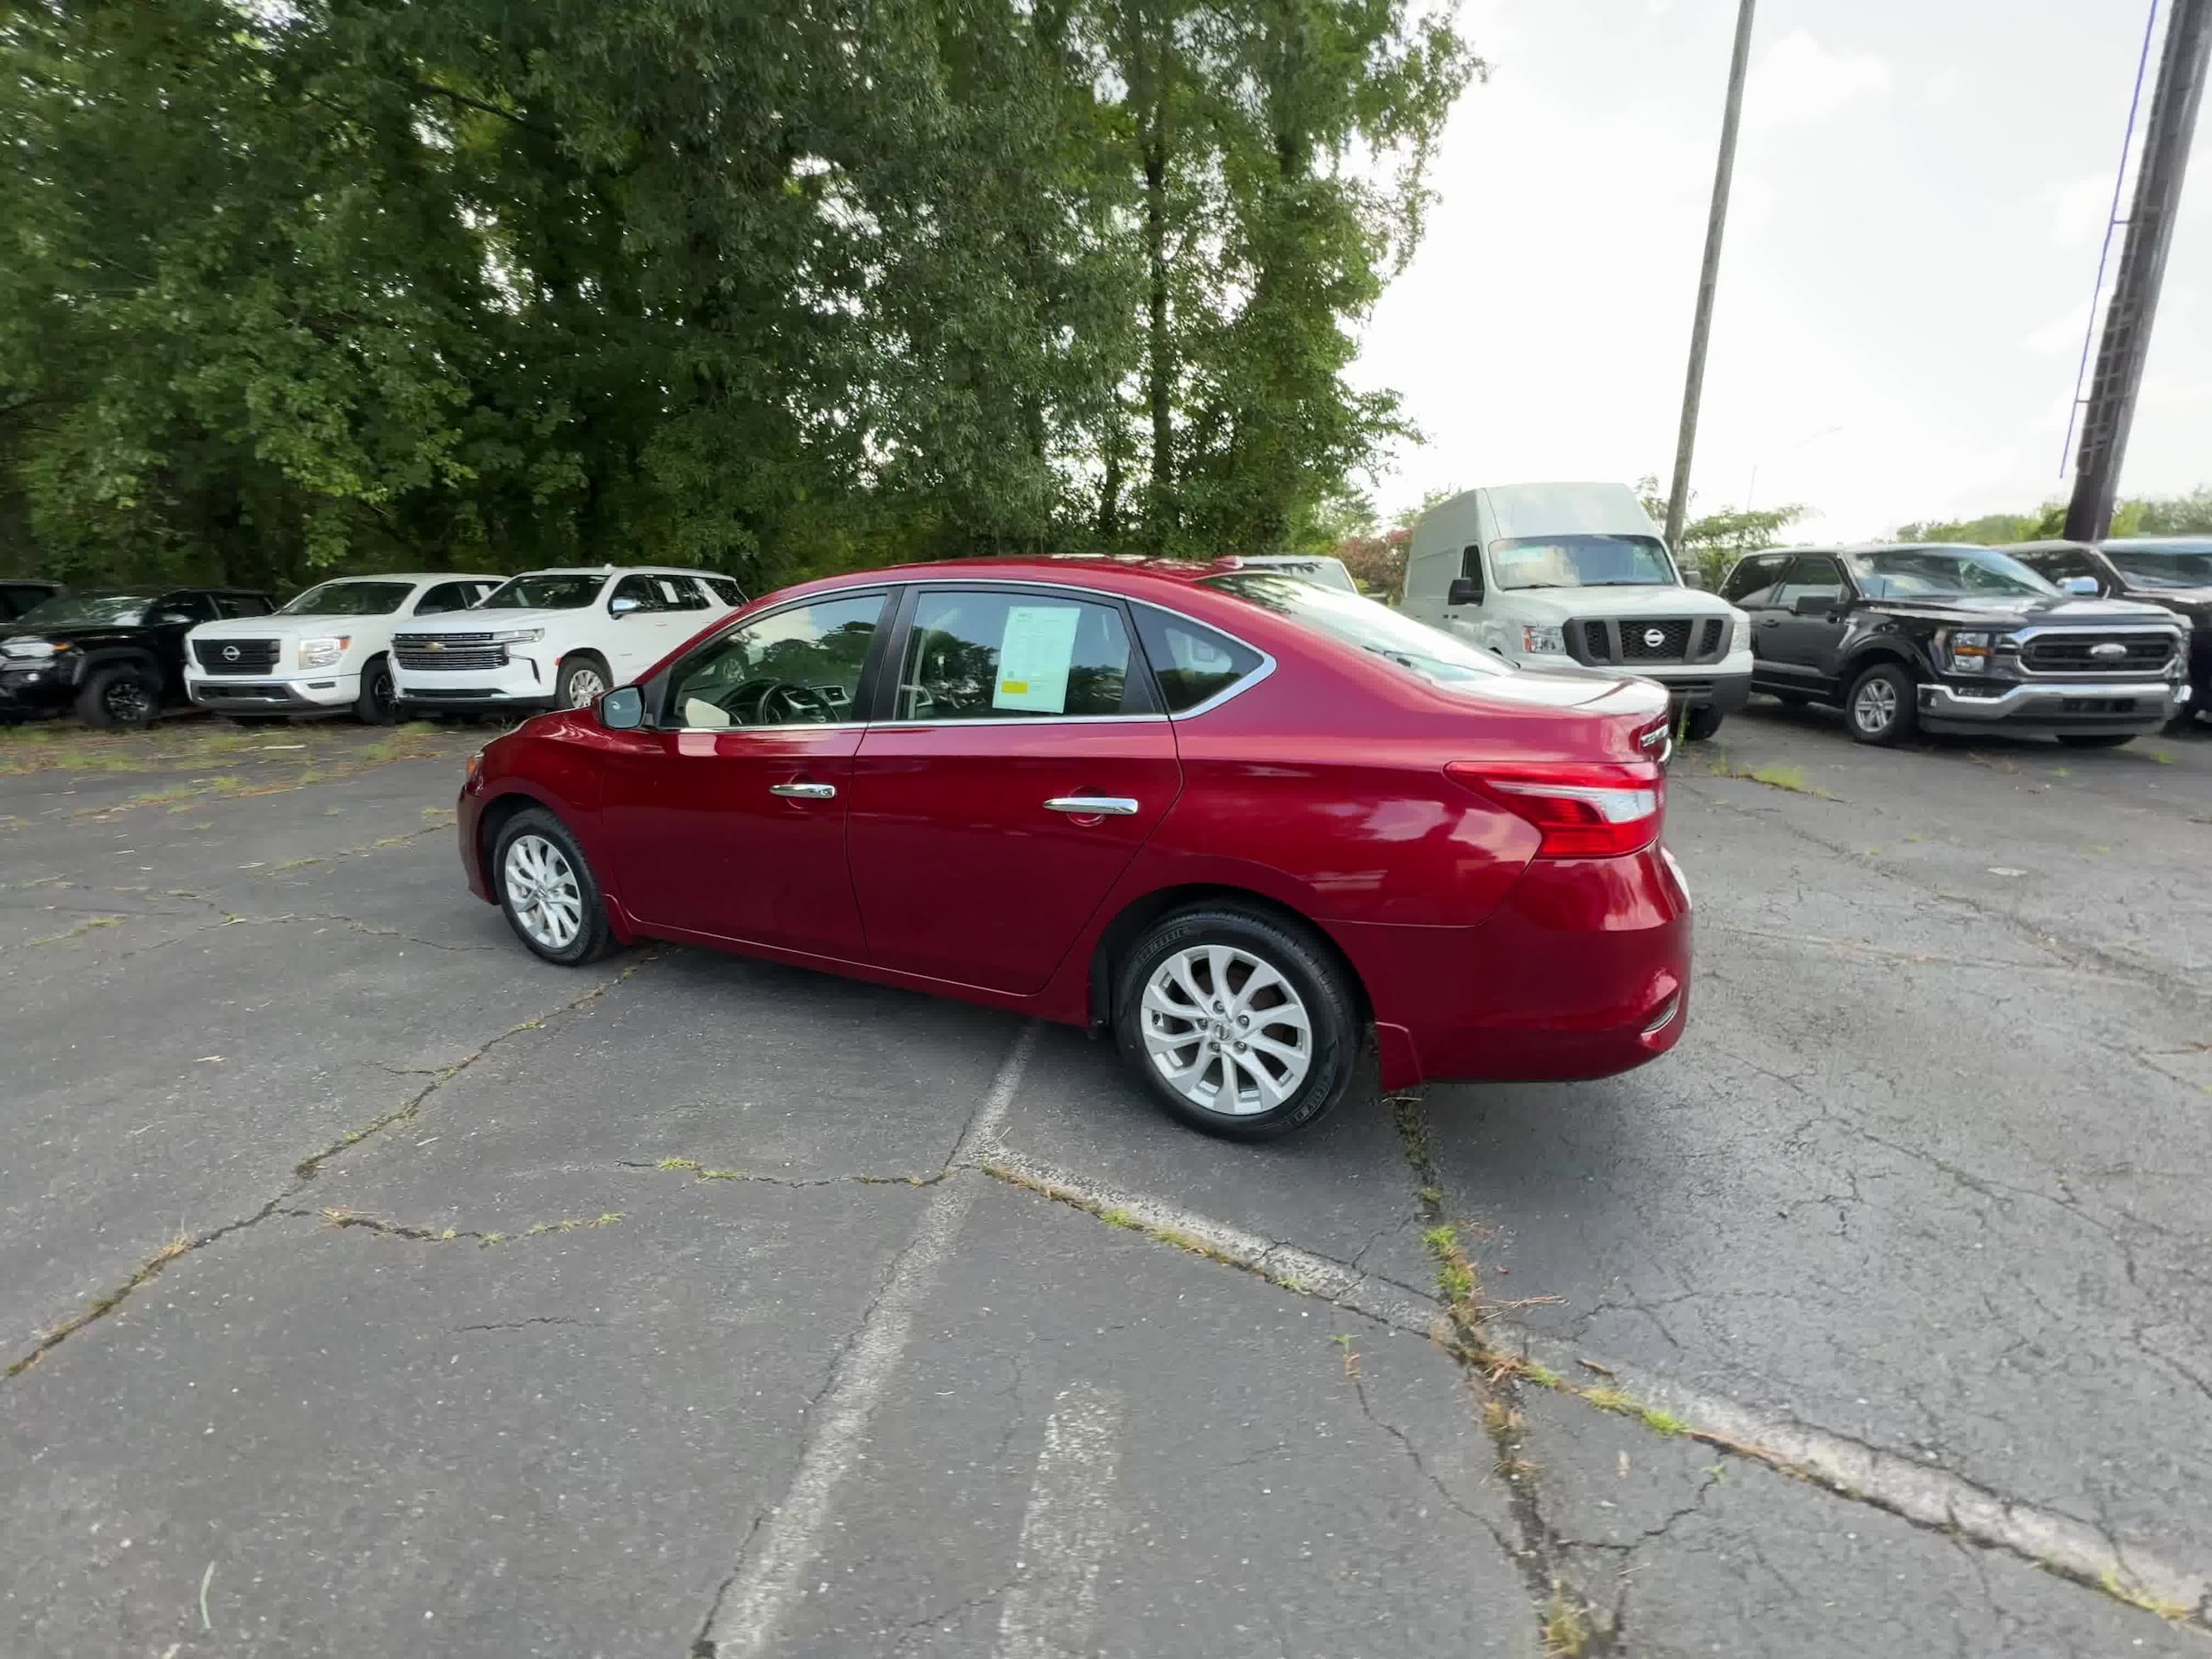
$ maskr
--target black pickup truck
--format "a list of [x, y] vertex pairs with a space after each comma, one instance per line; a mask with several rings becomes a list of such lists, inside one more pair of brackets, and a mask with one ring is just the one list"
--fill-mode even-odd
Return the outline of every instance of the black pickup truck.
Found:
[[140, 727], [152, 724], [164, 706], [184, 703], [183, 653], [185, 635], [194, 626], [227, 617], [265, 615], [274, 608], [271, 596], [255, 590], [192, 588], [74, 593], [51, 597], [0, 627], [0, 715], [26, 716], [72, 709], [89, 726]]
[[1821, 701], [1842, 706], [1851, 736], [1870, 744], [1896, 744], [1917, 730], [2055, 736], [2075, 746], [2113, 747], [2162, 727], [2187, 702], [2189, 623], [2171, 611], [2142, 603], [2070, 595], [2006, 553], [1982, 547], [1926, 544], [1771, 550], [1747, 556], [1730, 571], [1722, 595], [1749, 614], [1754, 657], [1753, 688], [1792, 702]]

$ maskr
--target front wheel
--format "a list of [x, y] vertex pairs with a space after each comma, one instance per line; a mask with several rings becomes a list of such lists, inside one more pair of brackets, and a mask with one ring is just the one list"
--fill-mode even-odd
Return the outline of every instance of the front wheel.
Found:
[[1687, 741], [1705, 741], [1714, 737], [1722, 726], [1724, 718], [1722, 710], [1708, 705], [1688, 710], [1682, 727]]
[[2133, 741], [2133, 733], [2070, 733], [2060, 735], [2058, 740], [2063, 746], [2085, 749], [2116, 749]]
[[611, 672], [603, 660], [590, 653], [580, 653], [562, 661], [557, 678], [557, 700], [559, 707], [568, 710], [588, 708], [611, 687]]
[[77, 699], [77, 713], [85, 725], [97, 728], [142, 729], [152, 726], [159, 711], [159, 687], [141, 670], [126, 664], [98, 669], [88, 680]]
[[358, 695], [353, 710], [357, 719], [365, 724], [380, 726], [391, 724], [397, 716], [397, 701], [395, 684], [387, 657], [379, 654], [365, 664], [361, 673]]
[[1180, 911], [1161, 919], [1125, 957], [1116, 990], [1116, 1033], [1125, 1057], [1158, 1102], [1182, 1122], [1210, 1134], [1242, 1141], [1273, 1138], [1317, 1121], [1345, 1097], [1356, 1069], [1362, 1035], [1357, 1000], [1346, 972], [1324, 946], [1301, 929], [1258, 913], [1229, 907]]
[[517, 934], [536, 956], [560, 965], [580, 965], [605, 954], [611, 939], [603, 897], [582, 849], [566, 826], [549, 810], [533, 806], [520, 811], [502, 828], [494, 849], [493, 875], [502, 910]]
[[1867, 668], [1853, 684], [1845, 700], [1846, 718], [1852, 736], [1856, 741], [1878, 746], [1892, 746], [1909, 739], [1916, 726], [1916, 687], [1911, 672], [1895, 662], [1878, 662]]

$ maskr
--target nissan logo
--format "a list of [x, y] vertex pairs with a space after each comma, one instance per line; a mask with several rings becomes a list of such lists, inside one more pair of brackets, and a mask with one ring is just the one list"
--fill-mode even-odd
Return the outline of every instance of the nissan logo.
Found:
[[2116, 660], [2125, 657], [2128, 649], [2124, 643], [2108, 641], [2093, 646], [2089, 653], [2092, 657], [2101, 660]]
[[1663, 629], [1656, 627], [1647, 628], [1642, 636], [1643, 643], [1649, 648], [1656, 649], [1663, 646], [1666, 641], [1666, 634]]
[[236, 645], [229, 645], [223, 648], [221, 655], [226, 662], [235, 662], [240, 659], [241, 652]]

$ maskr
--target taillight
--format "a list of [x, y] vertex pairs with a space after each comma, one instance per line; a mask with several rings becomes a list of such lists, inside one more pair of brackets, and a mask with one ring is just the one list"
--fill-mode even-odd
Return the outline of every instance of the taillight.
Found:
[[1455, 780], [1486, 796], [1542, 832], [1537, 856], [1552, 858], [1613, 856], [1640, 851], [1657, 840], [1663, 811], [1664, 778], [1657, 763], [1465, 762], [1448, 763], [1445, 770]]

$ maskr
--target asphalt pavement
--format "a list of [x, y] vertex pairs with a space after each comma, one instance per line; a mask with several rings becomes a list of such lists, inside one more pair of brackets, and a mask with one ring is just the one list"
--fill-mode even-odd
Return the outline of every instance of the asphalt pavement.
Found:
[[2212, 1234], [2201, 1127], [2212, 1105], [2212, 733], [2090, 753], [1994, 741], [1870, 752], [1822, 713], [1761, 704], [1676, 764], [1667, 832], [1698, 902], [1698, 980], [1682, 1045], [1639, 1073], [1578, 1087], [1448, 1087], [1350, 1108], [1286, 1144], [1235, 1148], [1178, 1129], [1079, 1032], [691, 949], [641, 948], [576, 972], [538, 964], [460, 884], [450, 807], [471, 730], [175, 726], [131, 740], [0, 732], [0, 1655], [2200, 1655], [2212, 1637]]

